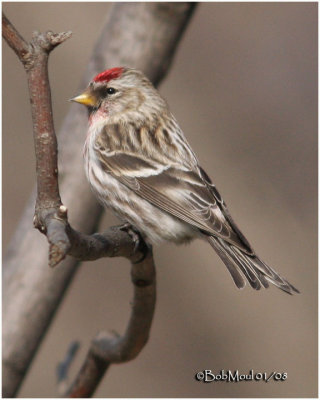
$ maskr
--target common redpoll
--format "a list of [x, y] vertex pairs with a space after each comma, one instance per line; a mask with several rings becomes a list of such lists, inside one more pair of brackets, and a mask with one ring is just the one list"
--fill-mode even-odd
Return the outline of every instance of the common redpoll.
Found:
[[154, 244], [164, 241], [183, 243], [198, 237], [207, 240], [225, 264], [238, 288], [245, 287], [245, 277], [254, 289], [267, 288], [269, 281], [287, 293], [299, 292], [290, 283], [259, 259], [246, 239], [234, 222], [220, 194], [206, 173], [200, 166], [196, 157], [166, 102], [142, 72], [129, 68], [120, 67], [107, 70], [97, 75], [82, 94], [71, 99], [88, 107], [89, 113], [89, 127], [84, 149], [85, 168], [86, 174], [95, 194], [104, 205], [112, 209], [119, 218], [129, 223], [138, 230], [147, 242]]

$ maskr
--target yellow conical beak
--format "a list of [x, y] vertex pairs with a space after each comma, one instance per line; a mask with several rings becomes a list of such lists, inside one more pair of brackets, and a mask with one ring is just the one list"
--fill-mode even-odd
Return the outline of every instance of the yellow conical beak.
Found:
[[81, 94], [75, 97], [70, 99], [70, 101], [73, 101], [82, 104], [86, 106], [93, 107], [97, 106], [97, 101], [96, 97], [87, 91], [86, 91]]

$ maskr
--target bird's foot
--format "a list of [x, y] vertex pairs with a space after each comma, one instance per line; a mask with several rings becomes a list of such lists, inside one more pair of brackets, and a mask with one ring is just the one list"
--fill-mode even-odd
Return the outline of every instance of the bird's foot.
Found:
[[146, 257], [149, 251], [149, 245], [146, 243], [141, 234], [134, 226], [129, 223], [125, 223], [119, 227], [119, 229], [128, 233], [128, 234], [131, 238], [134, 244], [133, 254], [135, 254], [138, 252], [142, 254], [141, 258], [140, 258], [132, 263], [137, 264], [143, 261]]

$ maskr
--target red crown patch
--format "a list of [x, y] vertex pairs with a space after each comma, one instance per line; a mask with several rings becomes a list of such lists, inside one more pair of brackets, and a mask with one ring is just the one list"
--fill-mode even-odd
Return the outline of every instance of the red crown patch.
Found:
[[116, 67], [102, 72], [97, 75], [93, 80], [96, 82], [108, 82], [113, 79], [119, 78], [122, 74], [124, 69], [123, 67]]

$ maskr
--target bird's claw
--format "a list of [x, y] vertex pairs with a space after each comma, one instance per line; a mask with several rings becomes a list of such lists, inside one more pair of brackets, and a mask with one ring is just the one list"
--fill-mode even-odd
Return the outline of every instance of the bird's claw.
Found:
[[121, 230], [127, 233], [131, 238], [134, 244], [134, 249], [133, 251], [135, 254], [138, 249], [140, 244], [141, 238], [139, 231], [137, 231], [130, 223], [126, 223], [121, 226], [120, 225], [120, 230]]
[[143, 261], [146, 257], [149, 251], [149, 248], [142, 237], [140, 232], [129, 223], [126, 223], [121, 226], [120, 225], [120, 230], [127, 232], [128, 234], [131, 238], [134, 244], [133, 254], [136, 254], [138, 251], [142, 253], [142, 257], [136, 261], [132, 263], [137, 264]]

